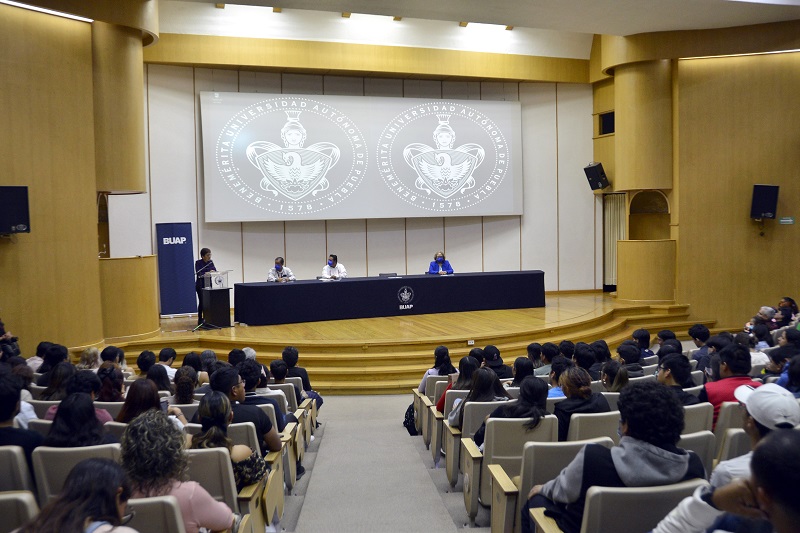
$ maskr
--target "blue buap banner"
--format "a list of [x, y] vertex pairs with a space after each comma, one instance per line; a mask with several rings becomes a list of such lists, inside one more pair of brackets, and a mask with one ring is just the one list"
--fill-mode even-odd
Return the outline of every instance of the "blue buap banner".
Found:
[[197, 312], [197, 305], [194, 281], [194, 251], [193, 247], [191, 223], [166, 223], [156, 224], [157, 248], [158, 259], [161, 315], [184, 314]]

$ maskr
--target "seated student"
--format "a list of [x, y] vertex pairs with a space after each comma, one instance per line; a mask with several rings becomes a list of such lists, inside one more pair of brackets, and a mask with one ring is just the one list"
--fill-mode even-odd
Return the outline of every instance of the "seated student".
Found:
[[672, 339], [676, 339], [676, 336], [674, 332], [670, 330], [662, 330], [657, 333], [656, 342], [659, 348], [659, 351], [655, 353], [661, 357], [660, 351], [664, 344], [664, 341]]
[[73, 364], [67, 362], [61, 362], [56, 365], [47, 375], [49, 379], [46, 388], [40, 394], [40, 400], [47, 401], [56, 401], [64, 399], [67, 395], [66, 389], [66, 385], [69, 380], [77, 371]]
[[234, 349], [229, 352], [228, 357], [228, 363], [235, 367], [239, 364], [247, 359], [247, 357], [244, 351], [240, 349]]
[[82, 352], [79, 361], [75, 366], [77, 370], [89, 370], [96, 371], [99, 367], [101, 363], [100, 360], [100, 351], [95, 347], [89, 347]]
[[235, 516], [227, 505], [214, 499], [199, 483], [192, 481], [183, 481], [189, 457], [184, 452], [185, 440], [183, 432], [173, 425], [164, 413], [159, 410], [151, 409], [141, 414], [130, 423], [123, 434], [121, 441], [121, 463], [131, 482], [132, 497], [138, 498], [170, 495], [177, 499], [186, 533], [198, 533], [202, 527], [215, 531], [227, 530], [235, 525]]
[[553, 343], [548, 342], [541, 346], [541, 355], [542, 365], [534, 370], [534, 375], [538, 376], [541, 375], [549, 375], [551, 370], [551, 366], [553, 358], [559, 355], [558, 347]]
[[720, 371], [720, 380], [706, 383], [699, 395], [700, 402], [710, 402], [714, 406], [713, 427], [715, 427], [722, 403], [728, 401], [737, 401], [733, 392], [741, 385], [760, 386], [759, 382], [754, 382], [748, 375], [751, 369], [749, 350], [736, 344], [731, 344], [719, 351]]
[[169, 399], [169, 404], [185, 405], [199, 403], [194, 398], [195, 387], [198, 385], [197, 380], [197, 374], [193, 367], [189, 366], [182, 366], [176, 371], [174, 383], [175, 393]]
[[426, 274], [435, 274], [442, 275], [453, 274], [453, 269], [448, 260], [446, 260], [443, 252], [439, 250], [434, 256], [434, 260], [430, 262], [429, 269]]
[[596, 381], [600, 379], [600, 375], [599, 371], [591, 371], [591, 369], [596, 363], [596, 355], [594, 350], [590, 345], [580, 342], [575, 345], [575, 349], [573, 357], [573, 362], [575, 362], [577, 366], [586, 370], [589, 374], [592, 381]]
[[463, 423], [464, 407], [468, 402], [480, 402], [503, 401], [512, 399], [501, 383], [494, 371], [489, 368], [484, 367], [476, 370], [473, 375], [472, 386], [464, 399], [458, 398], [456, 399], [452, 410], [448, 416], [448, 421], [451, 426], [459, 429]]
[[661, 384], [650, 381], [630, 384], [620, 392], [619, 402], [621, 439], [618, 446], [609, 449], [597, 444], [586, 445], [569, 465], [554, 479], [542, 485], [535, 485], [528, 494], [528, 500], [521, 512], [522, 531], [526, 533], [533, 531], [529, 510], [536, 507], [545, 507], [547, 514], [554, 517], [559, 527], [566, 533], [577, 533], [581, 527], [586, 493], [591, 486], [632, 487], [665, 485], [706, 476], [699, 456], [677, 447], [684, 424], [683, 408], [673, 393]]
[[40, 368], [44, 361], [44, 356], [49, 347], [54, 343], [43, 341], [37, 345], [35, 355], [27, 359], [27, 365], [34, 371], [32, 372], [38, 373]]
[[[82, 370], [74, 374], [67, 382], [65, 388], [65, 397], [77, 393], [85, 393], [89, 395], [93, 402], [96, 398], [100, 391], [102, 384], [97, 374], [89, 370]], [[113, 418], [107, 410], [103, 409], [95, 408], [96, 419], [102, 424], [113, 420]], [[49, 406], [44, 418], [47, 420], [54, 420], [61, 404]]]
[[497, 375], [498, 379], [505, 379], [512, 378], [513, 374], [511, 368], [508, 366], [503, 364], [503, 360], [497, 347], [493, 345], [487, 345], [484, 349], [484, 357], [485, 365], [491, 368]]
[[799, 355], [792, 358], [787, 366], [788, 371], [787, 375], [788, 377], [788, 381], [785, 388], [792, 393], [795, 397], [800, 399], [800, 355]]
[[[705, 378], [708, 379], [712, 372], [708, 367], [713, 366], [712, 362], [718, 355], [721, 350], [727, 346], [733, 343], [733, 337], [726, 336], [724, 331], [718, 335], [711, 336], [706, 342], [706, 346], [708, 350], [709, 364], [705, 370]], [[719, 379], [720, 378], [716, 378], [715, 381]], [[699, 363], [698, 368], [699, 370]]]
[[137, 358], [137, 366], [139, 369], [139, 374], [135, 375], [132, 379], [146, 379], [149, 369], [156, 364], [156, 357], [153, 351], [147, 350], [143, 350]]
[[20, 382], [9, 370], [5, 364], [0, 369], [0, 446], [10, 445], [22, 447], [24, 452], [32, 475], [33, 471], [31, 457], [34, 449], [42, 444], [43, 438], [39, 433], [25, 429], [13, 427], [15, 417], [19, 411], [20, 405]]
[[[544, 381], [534, 376], [527, 376], [520, 385], [520, 394], [517, 402], [510, 402], [506, 405], [498, 407], [487, 418], [529, 418], [525, 425], [525, 429], [529, 431], [537, 427], [542, 417], [547, 416], [546, 403], [548, 387]], [[472, 438], [482, 451], [485, 437], [486, 422], [484, 422]]]
[[[153, 381], [156, 385], [158, 390], [168, 392], [173, 395], [174, 391], [174, 387], [170, 377], [168, 375], [165, 366], [157, 364], [148, 369], [147, 379]], [[174, 378], [175, 373], [173, 373]]]
[[559, 355], [554, 358], [551, 365], [550, 382], [551, 387], [548, 392], [548, 398], [555, 398], [566, 397], [560, 385], [560, 377], [564, 371], [573, 366], [573, 362], [565, 357]]
[[51, 372], [59, 363], [68, 362], [69, 354], [66, 347], [58, 344], [51, 344], [47, 349], [44, 356], [42, 365], [38, 368], [38, 373], [42, 374], [36, 382], [37, 386], [49, 387], [51, 376]]
[[293, 413], [286, 413], [284, 407], [275, 399], [259, 395], [256, 390], [261, 374], [261, 367], [255, 360], [247, 359], [236, 366], [240, 376], [244, 382], [245, 393], [245, 397], [242, 403], [246, 405], [261, 405], [268, 404], [273, 406], [278, 427], [278, 432], [282, 432], [288, 422], [298, 422]]
[[174, 376], [177, 369], [172, 367], [173, 362], [174, 363], [177, 356], [176, 351], [170, 347], [166, 347], [161, 349], [159, 353], [159, 360], [157, 364], [158, 366], [162, 366], [166, 371], [168, 377], [170, 381], [174, 379]]
[[563, 442], [567, 439], [570, 422], [572, 415], [578, 413], [595, 413], [610, 412], [610, 407], [607, 400], [602, 394], [592, 392], [591, 385], [591, 379], [586, 369], [574, 366], [565, 370], [559, 378], [559, 382], [566, 399], [555, 404], [554, 413], [558, 419], [559, 424], [558, 435], [558, 440]]
[[290, 269], [284, 265], [284, 258], [279, 256], [275, 258], [274, 265], [268, 272], [267, 281], [270, 282], [282, 282], [295, 281], [296, 278]]
[[649, 331], [645, 329], [638, 329], [633, 332], [632, 337], [634, 341], [636, 341], [641, 353], [641, 358], [649, 357], [655, 354], [650, 350], [650, 340]]
[[523, 380], [527, 377], [533, 375], [533, 363], [528, 357], [519, 357], [515, 359], [512, 369], [513, 380], [505, 385], [508, 387], [520, 387]]
[[223, 448], [229, 450], [237, 491], [241, 491], [245, 486], [257, 483], [269, 472], [269, 468], [258, 450], [251, 450], [248, 446], [239, 444], [235, 445], [227, 436], [227, 429], [233, 417], [230, 401], [227, 396], [220, 392], [213, 391], [204, 396], [198, 408], [199, 417], [202, 425], [201, 432], [193, 436], [191, 445], [192, 449]]
[[462, 358], [459, 362], [459, 371], [456, 379], [453, 383], [451, 376], [451, 381], [446, 388], [437, 402], [436, 407], [440, 413], [444, 413], [446, 398], [446, 394], [448, 390], [468, 390], [471, 388], [474, 372], [480, 367], [478, 361], [469, 355]]
[[769, 355], [755, 349], [755, 338], [746, 332], [739, 332], [734, 337], [734, 342], [745, 347], [749, 350], [751, 357], [751, 363], [753, 366], [758, 365], [765, 365], [769, 363]]
[[617, 361], [610, 360], [605, 363], [601, 369], [601, 381], [604, 387], [607, 392], [620, 392], [624, 387], [628, 385], [629, 381], [627, 369]]
[[122, 349], [112, 345], [105, 347], [100, 354], [101, 366], [103, 362], [109, 362], [117, 364], [121, 368], [125, 368], [125, 355]]
[[434, 352], [434, 363], [433, 367], [427, 370], [423, 376], [418, 389], [420, 393], [425, 394], [426, 391], [427, 377], [432, 376], [445, 376], [456, 373], [457, 371], [452, 364], [449, 355], [449, 351], [446, 346], [438, 346]]
[[44, 446], [69, 448], [99, 445], [117, 442], [116, 437], [103, 431], [103, 425], [96, 416], [92, 397], [86, 393], [79, 392], [68, 395], [61, 403], [48, 433], [43, 443]]
[[745, 325], [745, 330], [761, 324], [766, 325], [770, 331], [778, 328], [774, 322], [774, 317], [776, 312], [775, 308], [768, 306], [762, 306], [754, 317]]
[[[269, 370], [277, 385], [286, 383], [286, 379], [288, 372], [288, 367], [283, 360], [273, 360], [270, 364]], [[296, 402], [299, 405], [302, 401], [304, 397], [304, 391], [296, 386], [293, 386]]]
[[623, 365], [627, 371], [629, 378], [643, 377], [644, 375], [643, 369], [640, 363], [641, 357], [641, 351], [633, 341], [624, 341], [617, 349], [620, 362]]
[[773, 335], [767, 326], [763, 324], [758, 324], [753, 327], [752, 331], [755, 341], [755, 348], [758, 350], [764, 350], [768, 348], [774, 347]]
[[[594, 351], [595, 361], [588, 370], [594, 381], [595, 380], [602, 379], [600, 377], [603, 365], [607, 362], [612, 360], [612, 355], [606, 341], [601, 339], [592, 342], [590, 345]], [[598, 377], [594, 378], [596, 374]]]
[[[163, 411], [163, 407], [155, 383], [148, 379], [134, 381], [129, 389], [124, 403], [115, 421], [126, 423], [130, 423], [140, 415], [151, 410]], [[167, 405], [166, 412], [173, 424], [180, 429], [184, 428], [188, 421], [179, 408], [165, 403]]]
[[472, 357], [477, 361], [479, 366], [484, 366], [484, 353], [483, 349], [478, 347], [473, 347], [468, 354], [468, 356]]
[[542, 366], [543, 362], [541, 358], [541, 344], [533, 342], [529, 344], [526, 348], [526, 354], [528, 359], [532, 362], [534, 370]]
[[202, 362], [201, 356], [194, 352], [189, 352], [184, 358], [182, 365], [182, 367], [190, 366], [195, 371], [197, 379], [198, 386], [209, 382], [209, 375], [204, 369]]
[[347, 278], [347, 271], [343, 264], [338, 263], [338, 256], [334, 254], [330, 254], [326, 264], [323, 268], [321, 278], [326, 279], [334, 279], [334, 280]]
[[701, 324], [694, 324], [688, 331], [689, 336], [691, 337], [694, 343], [699, 349], [692, 355], [693, 359], [697, 361], [696, 369], [704, 372], [710, 361], [710, 356], [708, 352], [708, 348], [705, 344], [710, 337], [710, 333], [707, 327]]
[[775, 359], [779, 360], [785, 356], [780, 375], [777, 383], [782, 386], [786, 386], [788, 382], [788, 364], [790, 359], [796, 355], [800, 354], [800, 330], [793, 329], [789, 329], [784, 331], [779, 335], [778, 340], [779, 347], [770, 353], [771, 358], [775, 353]]
[[90, 458], [82, 461], [73, 467], [64, 481], [64, 485], [58, 496], [46, 504], [35, 518], [17, 531], [17, 533], [81, 532], [102, 533], [139, 533], [134, 529], [121, 525], [125, 520], [126, 504], [131, 494], [130, 484], [124, 471], [120, 465], [111, 459], [99, 458]]
[[323, 397], [312, 388], [308, 374], [305, 368], [297, 366], [299, 355], [298, 350], [292, 346], [287, 346], [282, 353], [282, 358], [288, 367], [287, 377], [300, 377], [303, 385], [303, 389], [308, 397], [314, 401], [318, 410], [323, 406]]
[[695, 386], [691, 376], [691, 366], [687, 358], [681, 354], [671, 354], [666, 356], [659, 362], [657, 372], [657, 381], [672, 389], [677, 395], [683, 406], [698, 404], [699, 401], [698, 397], [683, 390], [685, 388], [690, 388]]
[[97, 401], [106, 402], [120, 402], [124, 401], [124, 394], [125, 390], [123, 373], [116, 363], [108, 362], [104, 362], [97, 372], [97, 376], [100, 381], [101, 385], [100, 389], [95, 398]]
[[573, 342], [568, 340], [564, 340], [559, 343], [558, 349], [559, 347], [559, 353], [566, 358], [571, 360], [574, 354], [574, 348], [575, 346]]

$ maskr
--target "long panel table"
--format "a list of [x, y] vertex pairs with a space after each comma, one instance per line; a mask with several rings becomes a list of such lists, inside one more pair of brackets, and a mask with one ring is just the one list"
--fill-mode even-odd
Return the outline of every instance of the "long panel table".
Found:
[[236, 322], [251, 325], [268, 325], [346, 319], [412, 315], [464, 311], [545, 307], [544, 273], [540, 271], [510, 271], [487, 273], [467, 273], [448, 276], [426, 275], [413, 275], [394, 277], [349, 278], [337, 281], [305, 280], [286, 283], [239, 283], [234, 285], [235, 310], [234, 317]]

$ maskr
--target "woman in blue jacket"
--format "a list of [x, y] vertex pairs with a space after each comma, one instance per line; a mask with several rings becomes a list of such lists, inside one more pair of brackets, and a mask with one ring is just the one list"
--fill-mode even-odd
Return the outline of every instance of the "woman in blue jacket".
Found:
[[437, 274], [442, 275], [453, 274], [453, 270], [449, 262], [446, 260], [443, 252], [440, 251], [435, 254], [434, 259], [430, 264], [427, 274]]

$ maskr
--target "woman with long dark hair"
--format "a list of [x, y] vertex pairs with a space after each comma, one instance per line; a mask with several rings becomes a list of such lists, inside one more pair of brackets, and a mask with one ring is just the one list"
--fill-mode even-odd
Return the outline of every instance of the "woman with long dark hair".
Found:
[[203, 363], [200, 355], [195, 352], [189, 352], [184, 358], [182, 366], [189, 366], [193, 368], [197, 375], [197, 381], [199, 385], [202, 385], [209, 382], [209, 374], [204, 369]]
[[571, 417], [574, 413], [591, 413], [610, 412], [610, 407], [606, 399], [602, 394], [592, 392], [591, 385], [591, 377], [585, 369], [574, 366], [564, 371], [559, 378], [559, 383], [566, 397], [566, 399], [555, 404], [554, 413], [559, 420], [558, 441], [566, 441]]
[[[513, 418], [528, 419], [524, 426], [527, 431], [535, 429], [539, 424], [542, 418], [547, 415], [546, 404], [548, 389], [547, 383], [543, 380], [534, 376], [527, 376], [520, 385], [520, 394], [518, 400], [496, 408], [487, 418]], [[486, 422], [484, 422], [473, 437], [475, 444], [482, 448], [485, 436]]]
[[227, 435], [227, 429], [233, 418], [229, 398], [221, 392], [214, 391], [203, 396], [198, 409], [198, 417], [202, 426], [202, 432], [193, 436], [191, 445], [193, 449], [212, 448], [226, 448], [229, 452], [238, 492], [245, 486], [257, 483], [268, 473], [269, 468], [260, 453], [251, 449], [245, 445], [235, 445]]
[[[116, 420], [117, 422], [130, 423], [138, 416], [150, 410], [162, 410], [161, 398], [159, 396], [155, 383], [148, 379], [134, 381], [127, 393], [125, 402]], [[166, 414], [170, 416], [175, 422], [177, 427], [181, 428], [188, 423], [180, 408], [169, 405], [166, 410]]]
[[479, 361], [473, 357], [468, 355], [462, 358], [459, 362], [459, 369], [457, 379], [449, 384], [437, 402], [436, 407], [439, 412], [444, 412], [446, 394], [448, 390], [469, 390], [471, 387], [473, 374], [480, 366]]
[[134, 529], [124, 526], [126, 505], [131, 493], [130, 485], [122, 467], [113, 460], [97, 458], [89, 458], [75, 465], [68, 475], [60, 494], [43, 508], [35, 519], [20, 529], [18, 533], [66, 533], [81, 532], [104, 533], [138, 533]]
[[147, 379], [153, 381], [156, 385], [159, 391], [166, 391], [174, 394], [174, 389], [172, 383], [171, 383], [164, 365], [156, 364], [149, 369], [147, 373]]
[[114, 437], [103, 430], [103, 425], [97, 418], [91, 396], [86, 393], [73, 393], [62, 400], [56, 413], [48, 434], [43, 443], [46, 446], [70, 448], [112, 443], [117, 441]]
[[463, 401], [456, 399], [456, 403], [448, 417], [448, 421], [452, 427], [461, 427], [463, 420], [463, 410], [465, 405], [469, 402], [480, 402], [503, 401], [512, 399], [501, 383], [496, 373], [488, 367], [483, 367], [478, 369], [474, 372], [472, 386]]
[[457, 371], [452, 364], [449, 355], [449, 349], [445, 346], [439, 346], [435, 349], [434, 354], [435, 358], [433, 367], [431, 369], [427, 370], [422, 379], [418, 389], [420, 393], [425, 393], [427, 377], [430, 376], [445, 376], [456, 373]]
[[629, 380], [627, 370], [619, 361], [610, 360], [603, 365], [601, 369], [601, 380], [607, 392], [619, 392], [628, 384]]
[[120, 368], [114, 363], [106, 360], [97, 371], [97, 375], [100, 380], [102, 385], [97, 397], [97, 401], [106, 402], [119, 402], [124, 401], [124, 376]]
[[194, 398], [194, 392], [197, 385], [197, 374], [192, 366], [183, 366], [176, 371], [174, 380], [175, 394], [169, 398], [170, 404], [192, 404], [197, 402]]
[[57, 364], [48, 374], [49, 378], [48, 384], [44, 391], [40, 394], [40, 400], [51, 401], [63, 400], [67, 396], [66, 389], [67, 382], [77, 371], [75, 367], [69, 362], [62, 362]]
[[515, 359], [512, 369], [514, 377], [508, 386], [513, 387], [520, 387], [523, 380], [527, 377], [533, 375], [534, 369], [533, 363], [528, 357], [519, 357]]

